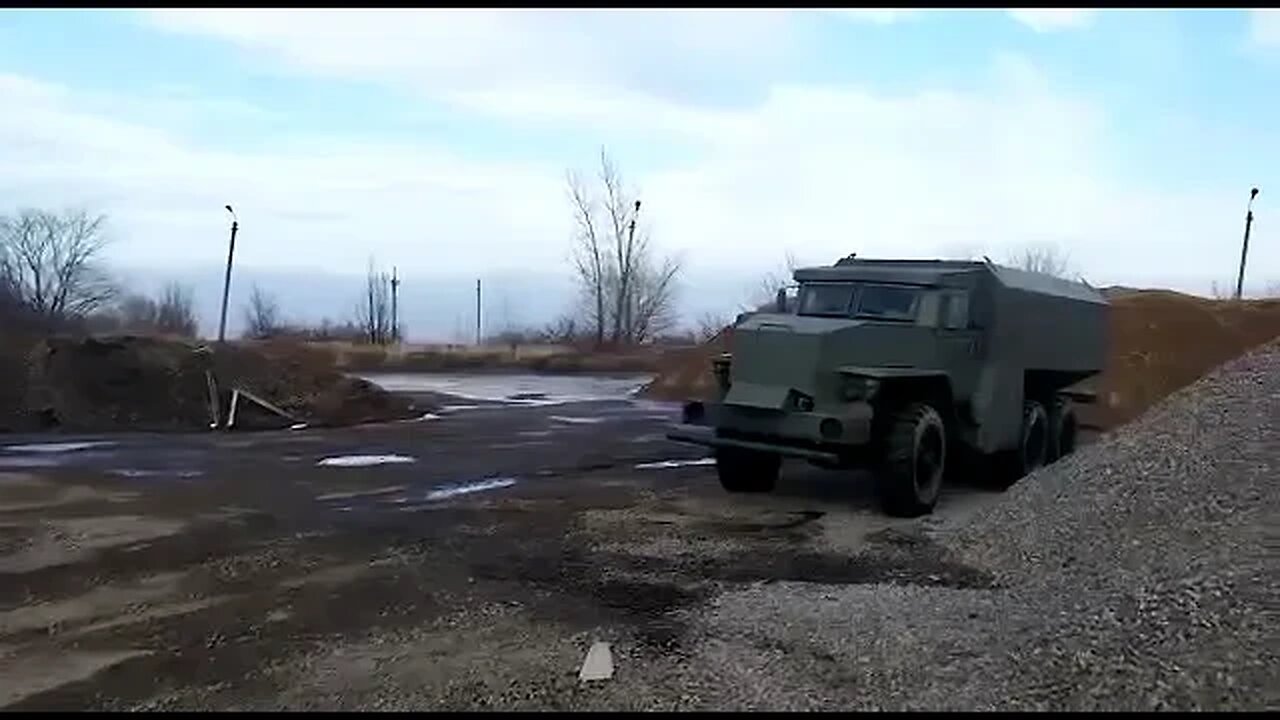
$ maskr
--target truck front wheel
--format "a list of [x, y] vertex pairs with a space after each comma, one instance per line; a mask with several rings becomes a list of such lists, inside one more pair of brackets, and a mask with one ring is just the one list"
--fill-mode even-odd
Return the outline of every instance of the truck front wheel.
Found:
[[715, 453], [716, 465], [719, 479], [722, 486], [726, 491], [734, 493], [768, 493], [774, 489], [780, 471], [781, 459], [780, 455], [735, 448], [718, 448]]
[[900, 410], [895, 414], [885, 442], [883, 464], [878, 479], [878, 489], [882, 505], [888, 514], [903, 517], [914, 517], [932, 512], [939, 495], [946, 466], [947, 440], [945, 426], [941, 417], [935, 409], [925, 403], [914, 403]]

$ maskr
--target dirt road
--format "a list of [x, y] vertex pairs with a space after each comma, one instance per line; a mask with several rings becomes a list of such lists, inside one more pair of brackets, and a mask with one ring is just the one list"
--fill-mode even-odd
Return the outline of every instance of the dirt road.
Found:
[[[694, 462], [704, 453], [666, 441], [662, 433], [679, 412], [673, 405], [632, 400], [533, 407], [452, 407], [416, 422], [350, 429], [241, 434], [103, 436], [92, 438], [7, 438], [0, 450], [0, 706], [8, 709], [495, 708], [712, 708], [731, 703], [737, 690], [715, 680], [715, 642], [696, 633], [690, 619], [722, 593], [781, 580], [832, 585], [874, 583], [982, 588], [991, 581], [980, 572], [947, 562], [930, 542], [898, 532], [909, 523], [880, 515], [865, 483], [803, 465], [787, 466], [778, 493], [765, 497], [726, 496], [715, 482], [713, 468]], [[945, 532], [992, 496], [963, 488], [950, 491], [933, 517], [920, 522], [928, 532]], [[584, 655], [595, 640], [612, 643], [614, 679], [584, 684], [576, 677]], [[349, 456], [391, 456], [374, 466]]]

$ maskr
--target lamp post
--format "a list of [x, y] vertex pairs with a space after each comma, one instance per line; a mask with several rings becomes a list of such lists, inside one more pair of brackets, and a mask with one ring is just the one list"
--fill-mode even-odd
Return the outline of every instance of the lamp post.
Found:
[[229, 248], [224, 281], [218, 339], [218, 343], [225, 342], [225, 334], [228, 302], [236, 235], [238, 230], [238, 218], [229, 204], [224, 207], [231, 214], [233, 221], [231, 226]]
[[1259, 193], [1259, 189], [1255, 187], [1251, 189], [1249, 201], [1247, 208], [1245, 227], [1240, 265], [1235, 296], [1237, 300], [1242, 299], [1242, 288], [1247, 256], [1251, 225], [1253, 220], [1252, 205], [1254, 200]]

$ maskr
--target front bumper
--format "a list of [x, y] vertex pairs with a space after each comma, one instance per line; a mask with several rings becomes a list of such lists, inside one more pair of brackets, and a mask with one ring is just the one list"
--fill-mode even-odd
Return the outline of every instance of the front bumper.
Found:
[[840, 457], [837, 453], [809, 448], [763, 441], [717, 436], [712, 428], [684, 424], [667, 433], [669, 439], [679, 442], [713, 448], [732, 448], [750, 450], [812, 460], [834, 464], [840, 462]]
[[837, 462], [849, 451], [866, 445], [871, 439], [872, 408], [867, 403], [852, 403], [838, 411], [790, 412], [767, 410], [715, 403], [691, 403], [685, 406], [683, 422], [667, 434], [669, 438], [675, 441], [711, 447], [730, 447], [768, 452], [826, 462]]

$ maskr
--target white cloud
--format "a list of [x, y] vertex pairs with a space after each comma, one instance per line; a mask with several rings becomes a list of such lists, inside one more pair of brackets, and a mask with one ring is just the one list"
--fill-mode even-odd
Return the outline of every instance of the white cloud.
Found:
[[[521, 130], [537, 124], [582, 137], [583, 157], [604, 137], [625, 170], [677, 142], [692, 149], [678, 160], [634, 176], [660, 244], [686, 253], [691, 267], [775, 266], [787, 248], [815, 261], [847, 254], [928, 256], [966, 245], [1000, 258], [1008, 248], [1032, 242], [1057, 242], [1095, 282], [1145, 282], [1144, 278], [1230, 274], [1238, 198], [1199, 193], [1174, 194], [1116, 179], [1106, 113], [1086, 101], [1060, 95], [1034, 66], [1013, 56], [998, 60], [989, 90], [878, 93], [857, 86], [814, 86], [764, 77], [760, 102], [730, 108], [688, 98], [710, 78], [739, 77], [786, 54], [788, 27], [777, 13], [714, 14], [675, 13], [692, 23], [647, 13], [407, 13], [185, 11], [157, 14], [157, 23], [222, 37], [310, 72], [401, 84]], [[80, 94], [11, 76], [0, 80], [0, 106], [25, 109], [0, 116], [0, 190], [9, 202], [92, 202], [113, 214], [122, 241], [118, 253], [131, 259], [218, 262], [224, 247], [223, 203], [234, 202], [243, 222], [241, 262], [260, 265], [308, 265], [359, 272], [368, 254], [395, 259], [403, 269], [510, 267], [562, 270], [570, 224], [563, 192], [563, 169], [572, 158], [549, 158], [542, 164], [479, 160], [427, 141], [395, 145], [359, 137], [297, 139], [256, 152], [214, 151], [169, 127], [125, 121], [103, 103], [86, 109]], [[1263, 245], [1250, 264], [1280, 266], [1280, 252]], [[760, 23], [782, 22], [777, 36]]]
[[1040, 33], [1086, 28], [1092, 24], [1097, 13], [1096, 9], [1012, 9], [1007, 11], [1015, 20]]
[[438, 264], [470, 269], [494, 258], [474, 254], [476, 241], [500, 245], [503, 263], [551, 266], [565, 254], [545, 241], [562, 238], [561, 191], [555, 169], [468, 161], [444, 149], [426, 146], [396, 146], [339, 139], [312, 139], [269, 152], [235, 153], [208, 150], [165, 130], [124, 122], [79, 108], [70, 91], [18, 77], [0, 75], [0, 106], [23, 111], [0, 114], [0, 192], [9, 207], [24, 205], [87, 205], [110, 214], [115, 237], [114, 257], [124, 263], [173, 264], [218, 260], [222, 253], [226, 202], [235, 205], [244, 231], [238, 254], [245, 263], [267, 266], [313, 265], [341, 271], [362, 267], [369, 254], [404, 257], [403, 266], [430, 268]]
[[631, 10], [560, 11], [386, 10], [200, 10], [153, 10], [144, 17], [165, 30], [213, 36], [285, 61], [295, 69], [337, 76], [391, 81], [433, 96], [463, 90], [488, 91], [554, 83], [596, 88], [620, 83], [651, 94], [689, 99], [697, 90], [737, 79], [759, 81], [773, 77], [794, 46], [791, 13], [771, 11], [659, 11]]
[[1280, 11], [1272, 8], [1257, 8], [1250, 10], [1250, 40], [1254, 46], [1265, 48], [1280, 48]]
[[[1040, 33], [1089, 27], [1095, 18], [1097, 10], [1091, 9], [1009, 9], [1004, 11], [1016, 21]], [[919, 17], [924, 13], [959, 12], [991, 12], [987, 11], [963, 10], [953, 11], [912, 9], [841, 9], [827, 11], [855, 21], [878, 25], [888, 25]]]
[[879, 25], [887, 25], [914, 17], [923, 11], [919, 9], [900, 8], [896, 9], [853, 8], [829, 10], [830, 13], [837, 13], [848, 19], [863, 22]]

